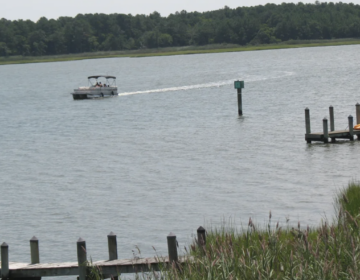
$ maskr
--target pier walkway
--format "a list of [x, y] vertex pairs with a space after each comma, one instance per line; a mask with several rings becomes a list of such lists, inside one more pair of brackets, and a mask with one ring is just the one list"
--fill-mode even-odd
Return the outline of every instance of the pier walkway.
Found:
[[[159, 271], [159, 264], [164, 265], [169, 264], [169, 260], [168, 256], [163, 258], [145, 258], [117, 260], [111, 260], [97, 261], [89, 264], [88, 269], [91, 266], [98, 268], [102, 275], [106, 275], [106, 278], [112, 278], [125, 273], [133, 273], [155, 271]], [[53, 276], [79, 276], [79, 266], [78, 262], [50, 263], [34, 264], [9, 262], [9, 278], [35, 278]], [[183, 262], [181, 258], [179, 262]], [[2, 273], [1, 269], [0, 273]]]
[[[159, 271], [173, 265], [177, 267], [191, 258], [190, 256], [179, 257], [177, 251], [178, 243], [174, 234], [170, 233], [167, 237], [168, 256], [164, 257], [136, 258], [130, 259], [118, 259], [116, 235], [111, 232], [108, 236], [108, 244], [109, 260], [90, 262], [87, 257], [85, 240], [80, 238], [77, 242], [77, 262], [49, 263], [40, 263], [39, 242], [37, 238], [33, 237], [30, 241], [30, 247], [31, 263], [18, 263], [9, 261], [9, 246], [5, 242], [1, 244], [0, 278], [6, 280], [10, 279], [19, 280], [39, 280], [43, 277], [68, 276], [79, 276], [78, 280], [86, 280], [94, 268], [104, 278], [110, 278], [117, 279], [120, 274], [129, 273], [137, 273]], [[205, 230], [202, 226], [197, 229], [197, 236], [196, 243], [200, 246], [204, 246], [206, 241]]]
[[[355, 130], [354, 127], [353, 117], [348, 115], [348, 124], [349, 130], [335, 130], [334, 113], [334, 109], [331, 105], [329, 108], [330, 118], [330, 131], [328, 125], [328, 119], [326, 118], [323, 119], [323, 131], [319, 132], [311, 133], [310, 124], [310, 111], [307, 107], [305, 110], [305, 122], [306, 130], [305, 139], [309, 144], [313, 141], [318, 141], [328, 143], [330, 138], [332, 143], [336, 142], [336, 139], [348, 139], [353, 142], [355, 136], [357, 136], [357, 139], [360, 140], [360, 130]], [[360, 105], [358, 102], [356, 105], [357, 124], [360, 124]]]

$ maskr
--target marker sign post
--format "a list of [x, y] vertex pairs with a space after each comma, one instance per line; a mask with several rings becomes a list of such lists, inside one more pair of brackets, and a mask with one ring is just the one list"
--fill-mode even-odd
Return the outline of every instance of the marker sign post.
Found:
[[238, 112], [239, 116], [241, 116], [243, 115], [242, 106], [242, 90], [244, 87], [244, 81], [239, 81], [239, 80], [234, 82], [234, 88], [237, 89], [238, 103]]

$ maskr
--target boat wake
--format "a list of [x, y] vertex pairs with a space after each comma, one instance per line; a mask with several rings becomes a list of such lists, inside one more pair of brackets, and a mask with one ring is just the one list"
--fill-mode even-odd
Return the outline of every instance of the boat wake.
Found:
[[[127, 92], [117, 94], [120, 96], [134, 95], [139, 94], [159, 93], [177, 91], [195, 90], [196, 89], [211, 88], [220, 87], [233, 84], [235, 80], [237, 80], [240, 78], [234, 78], [234, 79], [222, 81], [206, 83], [207, 84], [200, 84], [183, 86], [166, 88], [147, 90], [141, 91]], [[282, 73], [277, 73], [273, 76], [261, 77], [253, 75], [249, 75], [248, 77], [244, 78], [245, 82], [245, 83], [265, 80], [281, 78], [286, 76], [290, 76], [294, 75], [294, 72], [280, 72]]]
[[229, 81], [215, 82], [205, 84], [201, 84], [185, 86], [167, 88], [157, 89], [142, 91], [129, 92], [121, 93], [117, 94], [120, 96], [131, 95], [137, 94], [154, 93], [166, 92], [177, 91], [182, 91], [189, 90], [206, 88], [219, 87], [230, 84], [234, 81], [233, 80]]

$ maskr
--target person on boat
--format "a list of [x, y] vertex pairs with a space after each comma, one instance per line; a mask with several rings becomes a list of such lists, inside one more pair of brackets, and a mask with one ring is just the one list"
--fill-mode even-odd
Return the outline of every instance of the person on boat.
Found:
[[97, 81], [95, 87], [99, 87], [99, 83]]
[[99, 81], [99, 86], [102, 87], [102, 83], [100, 82]]

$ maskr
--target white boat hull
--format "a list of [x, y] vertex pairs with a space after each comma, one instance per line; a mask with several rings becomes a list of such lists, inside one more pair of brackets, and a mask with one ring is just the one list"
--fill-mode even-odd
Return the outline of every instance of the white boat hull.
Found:
[[77, 89], [74, 89], [74, 92], [72, 93], [73, 97], [74, 100], [85, 99], [99, 98], [116, 96], [118, 95], [117, 88], [118, 87], [81, 87]]

